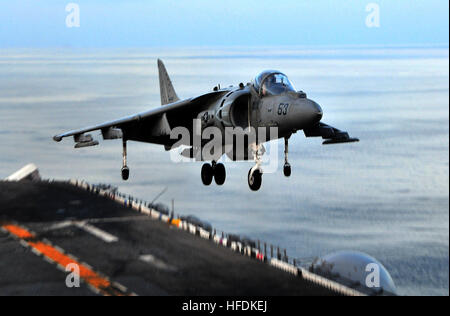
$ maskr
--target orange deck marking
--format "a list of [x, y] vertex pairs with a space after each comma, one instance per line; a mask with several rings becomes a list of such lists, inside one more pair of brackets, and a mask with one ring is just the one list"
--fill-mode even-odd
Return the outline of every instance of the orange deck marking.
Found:
[[41, 241], [35, 240], [35, 235], [25, 229], [15, 225], [10, 224], [1, 226], [13, 235], [21, 239], [26, 241], [28, 245], [36, 250], [44, 256], [55, 262], [64, 268], [69, 264], [75, 264], [79, 266], [79, 277], [104, 295], [114, 295], [118, 296], [124, 294], [114, 288], [109, 280], [101, 276], [86, 266], [76, 261], [49, 244]]
[[27, 239], [34, 238], [34, 235], [22, 228], [15, 225], [3, 225], [5, 226], [1, 226], [12, 234], [21, 239]]

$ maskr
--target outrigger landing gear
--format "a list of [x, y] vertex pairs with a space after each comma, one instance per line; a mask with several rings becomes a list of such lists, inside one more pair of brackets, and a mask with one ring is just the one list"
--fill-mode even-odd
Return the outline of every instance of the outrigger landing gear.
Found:
[[129, 169], [127, 165], [127, 147], [126, 140], [123, 140], [123, 166], [121, 170], [122, 178], [125, 181], [129, 179], [130, 170]]
[[226, 177], [226, 171], [225, 166], [221, 163], [218, 164], [214, 161], [212, 161], [212, 164], [207, 163], [203, 164], [201, 172], [201, 178], [204, 185], [209, 185], [212, 183], [213, 177], [217, 185], [223, 185], [225, 181]]
[[285, 152], [284, 150], [285, 158], [285, 162], [283, 168], [283, 172], [286, 177], [289, 177], [291, 174], [291, 167], [289, 163], [288, 162], [288, 137], [285, 137]]
[[261, 161], [259, 153], [259, 149], [257, 145], [254, 151], [254, 159], [256, 163], [254, 167], [249, 170], [248, 177], [248, 184], [251, 190], [254, 191], [258, 191], [260, 188], [262, 184], [262, 177], [263, 173], [261, 167], [260, 168]]

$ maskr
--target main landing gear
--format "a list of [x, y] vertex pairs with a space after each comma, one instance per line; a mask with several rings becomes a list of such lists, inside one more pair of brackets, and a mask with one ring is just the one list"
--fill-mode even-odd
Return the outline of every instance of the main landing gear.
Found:
[[201, 174], [201, 178], [204, 185], [209, 185], [212, 183], [213, 177], [217, 185], [223, 185], [225, 181], [226, 177], [226, 172], [225, 167], [222, 163], [218, 163], [218, 164], [214, 161], [212, 161], [212, 164], [206, 163], [202, 166]]
[[130, 170], [129, 169], [127, 165], [127, 147], [126, 140], [123, 140], [123, 166], [121, 170], [122, 179], [125, 181], [129, 179]]
[[288, 137], [285, 137], [285, 152], [284, 150], [285, 158], [285, 162], [283, 168], [283, 172], [286, 177], [290, 177], [291, 173], [291, 166], [288, 161]]

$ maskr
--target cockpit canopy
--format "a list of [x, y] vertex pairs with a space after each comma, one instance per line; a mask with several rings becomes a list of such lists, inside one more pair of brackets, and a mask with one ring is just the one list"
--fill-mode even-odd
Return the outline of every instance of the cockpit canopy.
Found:
[[254, 88], [259, 94], [261, 96], [278, 95], [288, 91], [295, 91], [295, 88], [289, 80], [287, 76], [282, 73], [278, 71], [272, 70], [266, 70], [261, 73], [254, 79], [253, 84]]

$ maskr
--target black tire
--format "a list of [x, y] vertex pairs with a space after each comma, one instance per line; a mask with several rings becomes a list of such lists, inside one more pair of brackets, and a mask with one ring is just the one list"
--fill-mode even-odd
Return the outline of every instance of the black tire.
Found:
[[208, 163], [204, 163], [201, 170], [201, 175], [202, 183], [207, 186], [211, 184], [212, 183], [213, 175], [214, 175], [212, 166]]
[[250, 168], [248, 175], [248, 182], [249, 186], [252, 191], [257, 191], [260, 189], [262, 182], [262, 174], [260, 170], [258, 169], [256, 169], [251, 175], [251, 170]]
[[220, 164], [215, 165], [214, 170], [214, 179], [217, 185], [223, 185], [226, 179], [226, 171], [225, 167], [222, 163], [218, 163]]
[[286, 177], [290, 177], [291, 173], [291, 167], [289, 163], [286, 163], [283, 168], [283, 172], [285, 176]]
[[129, 179], [130, 171], [128, 167], [126, 166], [121, 169], [122, 180], [127, 181]]

